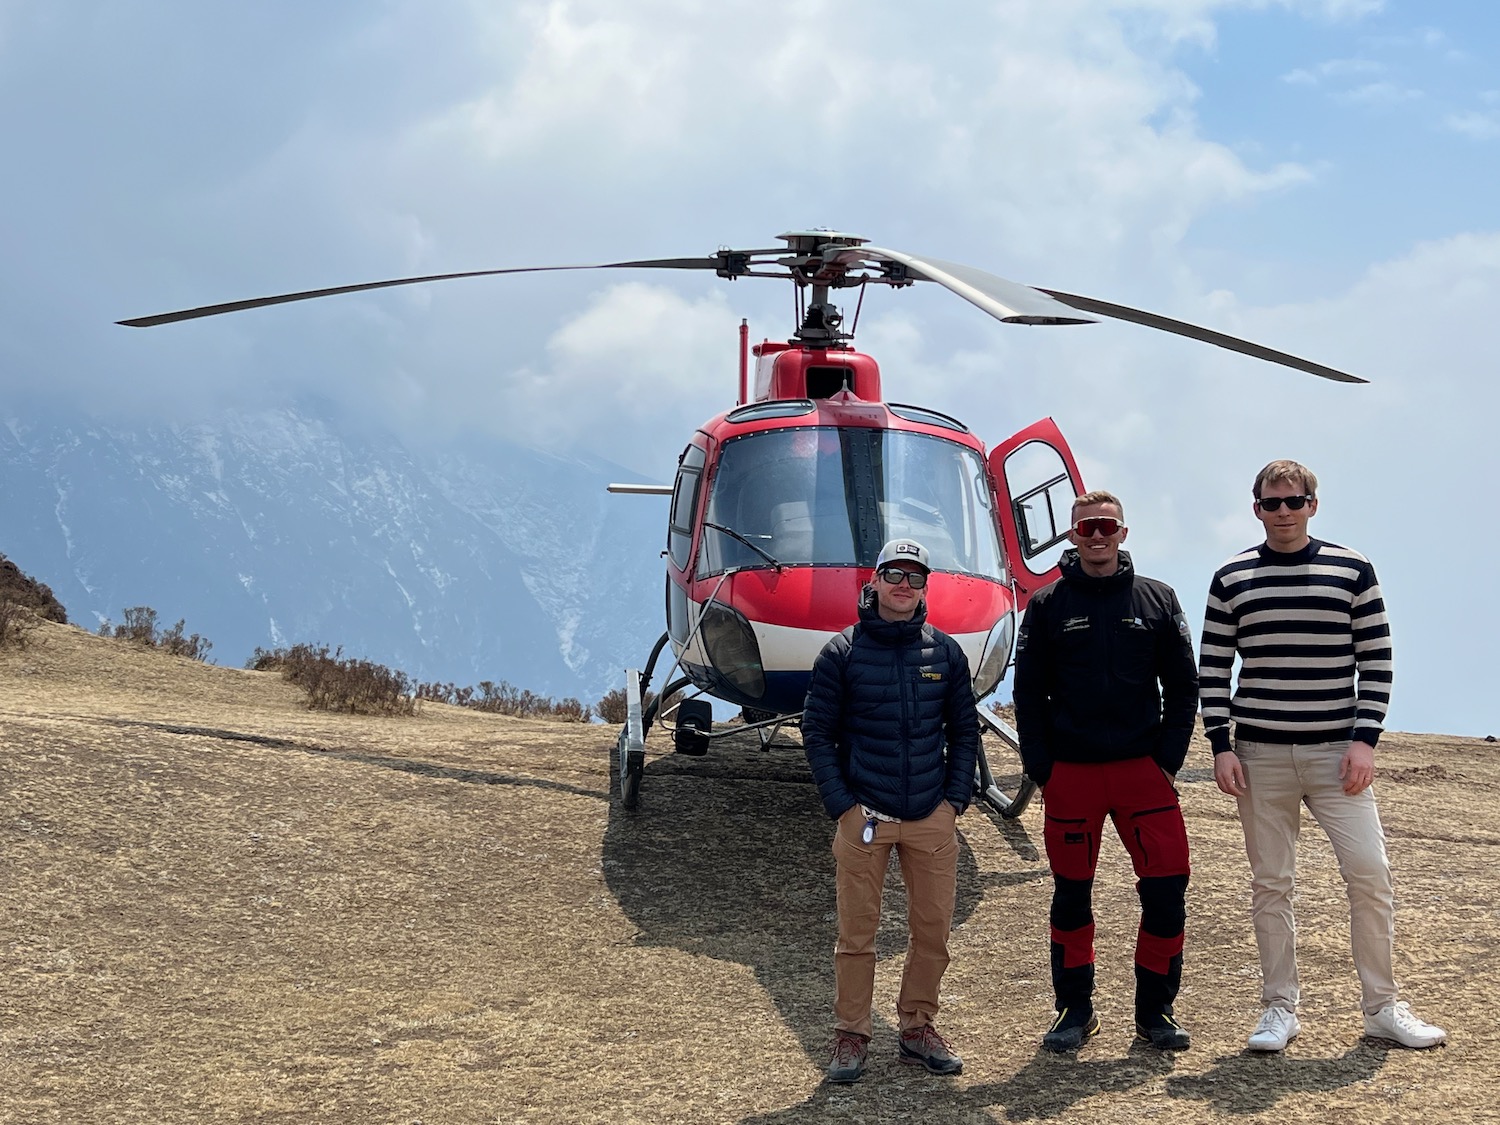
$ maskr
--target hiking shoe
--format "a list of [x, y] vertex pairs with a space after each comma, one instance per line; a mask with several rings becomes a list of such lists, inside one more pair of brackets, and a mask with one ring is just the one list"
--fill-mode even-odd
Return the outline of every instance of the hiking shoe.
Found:
[[[1282, 1007], [1272, 1005], [1265, 1010], [1247, 1041], [1248, 1049], [1255, 1051], [1276, 1052], [1284, 1050], [1290, 1040], [1300, 1033], [1300, 1022], [1295, 1013]], [[1367, 1032], [1372, 1017], [1366, 1017]]]
[[1076, 1050], [1088, 1039], [1098, 1034], [1100, 1030], [1100, 1023], [1092, 1008], [1083, 1009], [1072, 1007], [1066, 1007], [1059, 1011], [1050, 1029], [1043, 1035], [1042, 1046], [1047, 1050], [1060, 1053]]
[[1421, 1049], [1445, 1043], [1447, 1038], [1446, 1030], [1424, 1022], [1412, 1013], [1407, 1003], [1403, 1001], [1383, 1008], [1373, 1015], [1365, 1014], [1364, 1019], [1365, 1036], [1392, 1041], [1406, 1048]]
[[839, 1030], [835, 1035], [832, 1059], [826, 1071], [826, 1077], [829, 1082], [840, 1084], [855, 1083], [861, 1076], [866, 1066], [869, 1038], [857, 1033]]
[[941, 1075], [958, 1075], [962, 1069], [962, 1059], [952, 1051], [946, 1040], [930, 1024], [904, 1030], [900, 1033], [899, 1056], [903, 1063], [922, 1065], [931, 1073]]
[[1172, 1015], [1165, 1013], [1154, 1013], [1148, 1017], [1138, 1017], [1136, 1023], [1136, 1033], [1138, 1038], [1149, 1042], [1151, 1046], [1160, 1050], [1184, 1050], [1190, 1048], [1191, 1040], [1189, 1032], [1174, 1020]]

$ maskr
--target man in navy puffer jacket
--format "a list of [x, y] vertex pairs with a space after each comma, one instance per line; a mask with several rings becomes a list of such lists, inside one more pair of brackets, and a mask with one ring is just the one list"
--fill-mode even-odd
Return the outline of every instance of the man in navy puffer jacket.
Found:
[[958, 1074], [963, 1063], [934, 1028], [941, 979], [948, 963], [947, 941], [955, 905], [958, 846], [955, 820], [967, 807], [973, 792], [979, 737], [977, 712], [967, 657], [955, 640], [926, 623], [925, 590], [930, 571], [927, 550], [911, 540], [894, 540], [881, 549], [873, 581], [861, 594], [858, 623], [828, 641], [814, 666], [802, 724], [804, 747], [825, 808], [837, 822], [834, 841], [839, 929], [835, 952], [835, 1044], [827, 1078], [835, 1083], [855, 1082], [863, 1072], [872, 1029], [872, 1006], [882, 889], [891, 849], [897, 849], [908, 897], [909, 945], [897, 1004], [900, 1034], [899, 1058], [938, 1074]]

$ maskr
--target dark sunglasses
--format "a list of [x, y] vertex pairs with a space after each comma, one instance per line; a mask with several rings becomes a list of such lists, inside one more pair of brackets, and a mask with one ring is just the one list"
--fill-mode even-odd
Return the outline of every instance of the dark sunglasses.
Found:
[[889, 566], [878, 569], [877, 574], [882, 580], [891, 585], [899, 585], [904, 580], [913, 590], [923, 589], [927, 583], [927, 574], [919, 572], [908, 571], [899, 567]]
[[1090, 538], [1097, 534], [1106, 537], [1113, 536], [1124, 526], [1118, 519], [1111, 517], [1088, 517], [1079, 520], [1074, 524], [1072, 530], [1082, 538]]
[[1267, 497], [1256, 501], [1257, 507], [1264, 511], [1275, 512], [1279, 510], [1284, 503], [1289, 510], [1295, 511], [1300, 510], [1310, 501], [1316, 498], [1311, 495], [1295, 495], [1286, 497]]

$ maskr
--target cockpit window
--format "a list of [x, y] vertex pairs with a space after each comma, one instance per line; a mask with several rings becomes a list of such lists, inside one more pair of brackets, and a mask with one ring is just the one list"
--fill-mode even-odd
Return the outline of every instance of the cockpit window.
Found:
[[[976, 450], [935, 436], [873, 428], [804, 427], [755, 432], [726, 442], [713, 477], [706, 521], [733, 530], [741, 538], [706, 527], [697, 570], [701, 577], [731, 568], [770, 567], [765, 554], [786, 565], [873, 566], [881, 544], [892, 538], [911, 537], [928, 548], [934, 569], [1006, 580], [983, 459]], [[762, 556], [742, 539], [764, 550]]]

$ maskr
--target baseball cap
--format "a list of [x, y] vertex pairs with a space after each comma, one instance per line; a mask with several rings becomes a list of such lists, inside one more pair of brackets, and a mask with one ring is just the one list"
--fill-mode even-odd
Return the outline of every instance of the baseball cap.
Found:
[[896, 539], [888, 542], [882, 547], [876, 562], [876, 569], [891, 563], [898, 562], [916, 563], [925, 572], [930, 572], [929, 555], [925, 547], [911, 539]]

